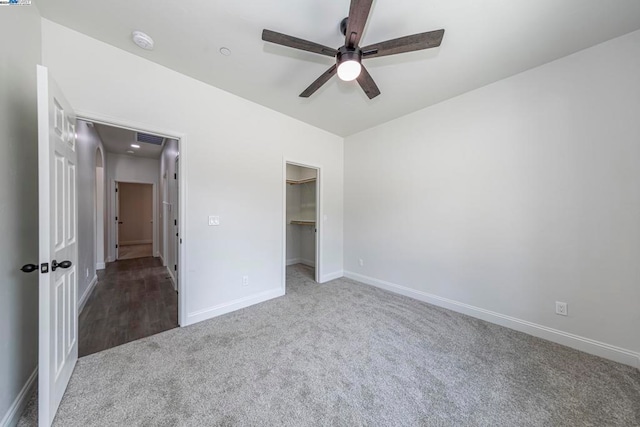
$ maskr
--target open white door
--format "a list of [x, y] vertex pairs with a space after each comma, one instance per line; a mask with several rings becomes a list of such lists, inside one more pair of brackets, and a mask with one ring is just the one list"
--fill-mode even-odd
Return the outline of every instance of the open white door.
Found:
[[174, 247], [175, 253], [174, 258], [175, 262], [174, 269], [174, 274], [176, 289], [179, 293], [180, 289], [179, 279], [179, 271], [180, 265], [179, 261], [180, 233], [179, 225], [180, 221], [179, 202], [179, 155], [175, 160], [175, 173], [174, 178], [175, 190], [174, 195], [175, 193], [174, 207], [173, 211], [174, 215], [174, 225], [176, 238]]
[[37, 74], [38, 114], [39, 208], [39, 260], [40, 264], [39, 287], [39, 337], [38, 410], [40, 427], [51, 425], [78, 358], [77, 274], [76, 269], [78, 256], [77, 241], [77, 214], [76, 185], [77, 159], [75, 133], [75, 114], [55, 83], [49, 76], [47, 68], [38, 65]]
[[117, 261], [119, 257], [119, 227], [123, 222], [120, 216], [119, 205], [120, 207], [119, 194], [119, 184], [117, 181], [114, 183], [115, 189], [115, 228], [115, 256], [114, 260]]

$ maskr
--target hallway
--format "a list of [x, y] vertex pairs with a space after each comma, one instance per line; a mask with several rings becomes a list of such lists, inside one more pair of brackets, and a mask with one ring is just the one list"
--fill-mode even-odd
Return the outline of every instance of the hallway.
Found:
[[79, 357], [81, 357], [177, 327], [177, 295], [166, 269], [158, 258], [148, 257], [128, 260], [121, 260], [108, 264], [105, 270], [99, 272], [99, 281], [79, 317]]
[[121, 245], [118, 252], [118, 260], [133, 259], [137, 258], [152, 257], [152, 244], [137, 244], [135, 245]]

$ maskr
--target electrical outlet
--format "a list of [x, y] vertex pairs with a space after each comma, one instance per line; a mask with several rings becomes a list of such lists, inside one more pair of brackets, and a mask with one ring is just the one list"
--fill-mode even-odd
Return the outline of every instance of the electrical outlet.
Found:
[[568, 304], [564, 302], [562, 302], [556, 301], [556, 314], [564, 316], [567, 316], [568, 314]]
[[244, 286], [248, 286], [249, 284], [249, 277], [247, 276], [243, 276], [242, 279], [242, 285]]
[[208, 225], [211, 226], [216, 226], [220, 225], [220, 220], [219, 216], [213, 216], [213, 215], [208, 217]]
[[363, 259], [358, 259], [359, 265], [362, 266], [364, 265], [364, 263]]
[[87, 267], [86, 272], [86, 278], [90, 277], [89, 276], [89, 270]]

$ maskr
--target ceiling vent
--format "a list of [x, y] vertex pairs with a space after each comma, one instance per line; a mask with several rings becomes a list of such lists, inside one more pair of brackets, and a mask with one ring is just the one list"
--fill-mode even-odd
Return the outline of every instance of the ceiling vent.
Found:
[[137, 142], [145, 143], [150, 144], [157, 145], [159, 146], [163, 144], [164, 138], [160, 136], [149, 134], [138, 132], [137, 133]]

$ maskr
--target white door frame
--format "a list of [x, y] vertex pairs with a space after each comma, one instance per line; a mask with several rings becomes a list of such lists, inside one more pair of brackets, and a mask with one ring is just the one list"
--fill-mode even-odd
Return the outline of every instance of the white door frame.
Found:
[[168, 267], [167, 263], [168, 253], [168, 239], [169, 219], [167, 216], [167, 206], [171, 204], [168, 201], [168, 183], [169, 181], [168, 176], [168, 172], [166, 169], [161, 177], [160, 184], [162, 188], [162, 195], [160, 203], [160, 209], [159, 213], [162, 217], [162, 238], [160, 242], [162, 247], [161, 254], [160, 253], [163, 266]]
[[[120, 210], [119, 203], [120, 203], [118, 191], [118, 183], [117, 181], [112, 184], [111, 188], [108, 206], [108, 217], [109, 217], [107, 225], [108, 241], [108, 260], [114, 262], [118, 260], [119, 256], [119, 226]], [[111, 252], [113, 250], [114, 257], [111, 257]], [[108, 224], [116, 224], [110, 226]]]
[[180, 211], [179, 222], [182, 242], [178, 256], [178, 261], [180, 266], [179, 273], [180, 292], [178, 294], [178, 325], [188, 325], [187, 308], [188, 282], [186, 277], [187, 267], [186, 249], [188, 242], [188, 236], [186, 224], [186, 210], [188, 195], [187, 189], [188, 151], [187, 134], [177, 131], [165, 130], [160, 126], [156, 126], [104, 115], [99, 113], [78, 110], [76, 113], [77, 118], [87, 121], [95, 123], [118, 127], [130, 130], [153, 134], [167, 138], [178, 140], [178, 149], [180, 157], [179, 185], [180, 185], [178, 202]]
[[[181, 239], [182, 233], [180, 225], [181, 212], [179, 202], [175, 207], [177, 215], [172, 208], [172, 216], [178, 218], [178, 224], [173, 226], [172, 233], [175, 232], [177, 237], [175, 243], [178, 246], [171, 249], [176, 251], [176, 258], [177, 274], [174, 270], [174, 276], [175, 280], [174, 284], [177, 292], [181, 291], [180, 290], [180, 286], [179, 273], [181, 268], [179, 252], [180, 239]], [[179, 153], [174, 160], [174, 170], [177, 174], [178, 185], [175, 188], [176, 194], [172, 196], [179, 199], [180, 193], [180, 187], [179, 189], [180, 181], [180, 170], [181, 166]]]
[[[132, 180], [126, 180], [112, 179], [112, 194], [111, 207], [112, 211], [110, 216], [113, 218], [118, 214], [118, 220], [113, 222], [117, 224], [111, 234], [114, 241], [114, 246], [119, 244], [119, 232], [117, 226], [122, 219], [121, 214], [115, 211], [116, 207], [115, 200], [117, 197], [119, 200], [119, 193], [116, 194], [115, 189], [117, 184], [137, 184], [152, 185], [152, 191], [153, 226], [152, 233], [152, 256], [156, 256], [159, 244], [158, 239], [159, 234], [158, 219], [157, 186], [155, 182]], [[118, 208], [121, 213], [121, 206], [119, 201], [118, 204]], [[119, 252], [116, 250], [116, 261]]]
[[283, 227], [282, 234], [282, 282], [281, 287], [284, 294], [286, 291], [286, 266], [287, 262], [286, 245], [286, 233], [287, 229], [286, 210], [286, 193], [287, 185], [286, 181], [287, 173], [286, 168], [287, 164], [303, 167], [316, 170], [316, 225], [315, 242], [316, 246], [315, 255], [315, 281], [320, 284], [323, 270], [322, 257], [323, 205], [322, 166], [307, 163], [291, 159], [283, 158], [282, 197], [283, 203], [283, 219], [282, 223]]

